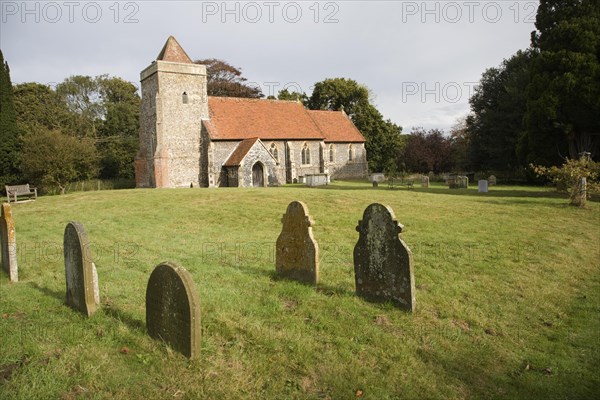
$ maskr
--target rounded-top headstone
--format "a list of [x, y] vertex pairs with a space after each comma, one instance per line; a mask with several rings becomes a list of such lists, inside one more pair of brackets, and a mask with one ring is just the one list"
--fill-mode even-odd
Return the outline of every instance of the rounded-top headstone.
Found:
[[283, 225], [282, 230], [276, 242], [276, 272], [281, 276], [291, 279], [311, 284], [318, 284], [319, 266], [318, 245], [313, 236], [312, 229], [314, 223], [309, 214], [308, 208], [303, 202], [297, 201], [292, 201], [288, 206], [282, 220]]
[[201, 320], [200, 305], [193, 280], [189, 272], [184, 268], [172, 262], [163, 262], [154, 269], [149, 279], [146, 294], [146, 322], [148, 335], [153, 338], [164, 341], [175, 350], [192, 359], [199, 355], [201, 342]]
[[415, 289], [412, 253], [399, 236], [404, 227], [397, 221], [392, 208], [378, 203], [374, 203], [367, 207], [356, 229], [359, 233], [359, 238], [354, 250], [354, 260], [356, 291], [359, 296], [371, 301], [390, 301], [399, 307], [409, 311], [414, 311], [415, 303]]
[[91, 316], [96, 311], [98, 303], [97, 294], [97, 277], [95, 280], [95, 267], [92, 261], [90, 247], [90, 243], [84, 227], [81, 223], [73, 221], [67, 224], [64, 234], [64, 254], [65, 268], [67, 305], [79, 311], [88, 316]]

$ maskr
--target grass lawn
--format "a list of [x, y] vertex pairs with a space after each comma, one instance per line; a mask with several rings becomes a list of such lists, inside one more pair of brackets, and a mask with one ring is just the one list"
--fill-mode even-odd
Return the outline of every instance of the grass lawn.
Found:
[[[374, 189], [368, 183], [338, 182], [327, 187], [311, 189], [295, 185], [263, 189], [162, 189], [89, 192], [43, 197], [34, 202], [14, 205], [20, 283], [10, 284], [4, 274], [0, 278], [0, 399], [100, 398], [313, 399], [488, 399], [499, 398], [590, 399], [600, 392], [600, 203], [589, 201], [587, 210], [569, 207], [565, 198], [538, 187], [492, 187], [488, 194], [478, 194], [476, 189], [451, 190], [441, 187], [389, 190], [384, 186]], [[372, 304], [354, 296], [353, 248], [359, 236], [355, 228], [366, 206], [374, 202], [390, 205], [405, 228], [402, 237], [414, 253], [417, 309], [412, 315], [385, 304]], [[192, 273], [202, 307], [202, 348], [200, 359], [191, 362], [145, 334], [145, 290], [150, 273], [158, 263], [168, 260], [177, 262]], [[315, 222], [314, 235], [320, 246], [320, 283], [317, 288], [275, 278], [275, 244], [287, 204], [293, 200], [305, 201]], [[87, 230], [99, 276], [101, 309], [89, 319], [66, 307], [62, 244], [64, 227], [71, 219], [81, 222]]]

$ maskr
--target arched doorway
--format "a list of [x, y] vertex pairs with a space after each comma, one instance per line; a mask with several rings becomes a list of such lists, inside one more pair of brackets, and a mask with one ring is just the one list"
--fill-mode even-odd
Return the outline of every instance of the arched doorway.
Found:
[[255, 187], [264, 187], [264, 171], [262, 163], [258, 162], [253, 165], [252, 170], [252, 186]]

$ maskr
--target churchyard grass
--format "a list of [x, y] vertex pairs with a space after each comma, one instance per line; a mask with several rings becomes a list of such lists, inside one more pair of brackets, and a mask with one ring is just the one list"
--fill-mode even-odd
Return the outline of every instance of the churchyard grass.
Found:
[[[589, 201], [587, 210], [569, 207], [567, 199], [543, 188], [494, 186], [488, 194], [478, 194], [476, 188], [455, 190], [433, 183], [429, 189], [393, 190], [359, 182], [338, 182], [327, 187], [309, 189], [298, 185], [264, 189], [167, 189], [88, 192], [46, 197], [14, 206], [20, 283], [10, 283], [5, 275], [0, 280], [0, 398], [131, 398], [404, 399], [419, 398], [438, 399], [505, 398], [587, 399], [600, 392], [600, 203]], [[354, 295], [353, 249], [358, 237], [355, 227], [365, 208], [374, 201], [389, 205], [406, 230], [400, 235], [413, 251], [416, 287], [416, 312], [408, 313], [387, 304], [372, 304]], [[202, 310], [202, 337], [200, 358], [191, 361], [145, 334], [145, 292], [150, 273], [161, 261], [177, 261], [191, 273], [197, 288]], [[275, 244], [287, 205], [294, 200], [304, 201], [316, 223], [312, 231], [320, 247], [320, 283], [315, 287], [275, 277]], [[65, 283], [62, 244], [64, 228], [71, 219], [82, 223], [87, 231], [99, 276], [100, 308], [90, 319], [65, 306]]]

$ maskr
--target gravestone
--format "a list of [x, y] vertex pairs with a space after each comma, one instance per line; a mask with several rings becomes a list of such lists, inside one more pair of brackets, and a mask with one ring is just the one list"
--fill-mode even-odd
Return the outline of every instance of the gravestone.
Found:
[[429, 184], [430, 178], [427, 176], [422, 176], [421, 179], [421, 187], [424, 188], [429, 188]]
[[468, 188], [469, 180], [467, 176], [458, 176], [458, 179], [457, 184], [458, 188]]
[[495, 175], [490, 175], [488, 178], [488, 182], [489, 186], [493, 186], [497, 185], [497, 177], [496, 179]]
[[147, 332], [150, 337], [163, 341], [175, 350], [183, 354], [187, 357], [193, 359], [199, 356], [201, 341], [201, 318], [200, 305], [192, 277], [186, 269], [174, 263], [168, 262], [163, 262], [154, 269], [149, 279], [146, 292], [146, 318]]
[[371, 301], [383, 302], [390, 301], [399, 307], [409, 311], [414, 311], [415, 305], [415, 288], [412, 253], [405, 243], [400, 239], [399, 234], [403, 231], [403, 226], [399, 224], [391, 208], [382, 204], [374, 203], [367, 207], [356, 229], [359, 233], [359, 238], [354, 250], [354, 262], [356, 289], [357, 295]]
[[0, 239], [1, 247], [2, 267], [9, 277], [10, 282], [18, 282], [17, 254], [16, 249], [16, 233], [14, 225], [14, 220], [12, 216], [12, 210], [9, 203], [3, 203], [0, 216]]
[[79, 311], [90, 317], [96, 310], [99, 304], [99, 295], [97, 271], [92, 259], [90, 248], [90, 243], [84, 227], [81, 223], [72, 221], [67, 224], [64, 234], [64, 251], [67, 305], [74, 309]]
[[478, 192], [481, 193], [487, 193], [488, 191], [488, 181], [486, 180], [479, 180], [478, 183]]
[[299, 201], [293, 201], [288, 206], [286, 212], [283, 216], [282, 221], [283, 225], [282, 230], [276, 242], [276, 271], [279, 276], [311, 284], [317, 284], [318, 280], [319, 258], [319, 250], [318, 245], [313, 236], [312, 227], [314, 223], [309, 215], [307, 206], [303, 203]]

